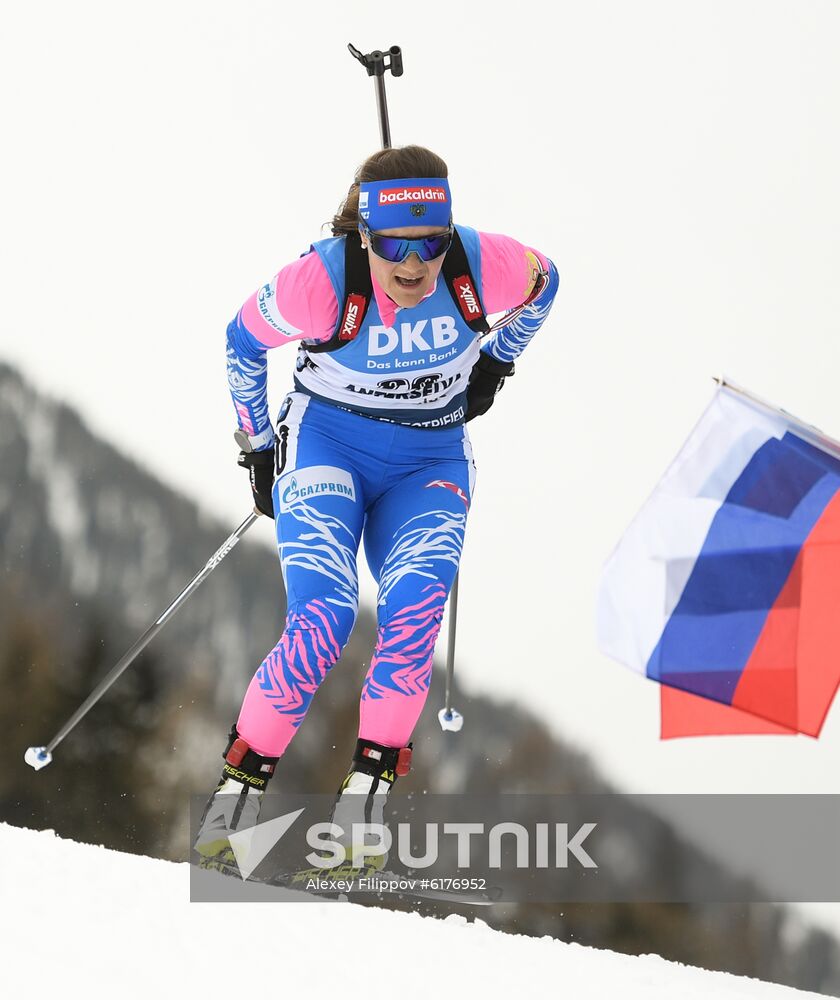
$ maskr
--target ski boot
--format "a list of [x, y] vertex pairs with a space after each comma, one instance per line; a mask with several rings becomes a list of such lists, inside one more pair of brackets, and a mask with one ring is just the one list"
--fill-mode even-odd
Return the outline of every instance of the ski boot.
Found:
[[232, 873], [239, 870], [228, 834], [255, 826], [259, 815], [261, 800], [279, 758], [262, 756], [254, 751], [239, 735], [234, 724], [231, 730], [227, 747], [223, 755], [224, 765], [218, 785], [208, 802], [201, 819], [194, 847], [200, 856], [199, 867]]
[[[384, 806], [387, 795], [397, 778], [410, 772], [412, 747], [392, 748], [359, 738], [350, 770], [339, 788], [330, 821], [342, 827], [342, 834], [334, 839], [345, 848], [345, 865], [354, 867], [354, 852], [360, 845], [378, 845], [382, 842], [381, 831], [384, 826]], [[366, 855], [364, 861], [365, 867], [382, 870], [388, 858], [387, 852], [379, 855]], [[368, 830], [358, 828], [362, 824], [372, 828]]]

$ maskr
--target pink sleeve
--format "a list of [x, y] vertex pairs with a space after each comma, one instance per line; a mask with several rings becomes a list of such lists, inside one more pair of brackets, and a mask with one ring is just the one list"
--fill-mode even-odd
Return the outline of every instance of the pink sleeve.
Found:
[[250, 334], [266, 347], [271, 348], [296, 340], [305, 339], [319, 341], [328, 340], [335, 328], [338, 316], [338, 306], [332, 285], [321, 260], [316, 252], [312, 251], [283, 268], [269, 283], [263, 286], [246, 301], [240, 312], [240, 321]]
[[533, 264], [528, 255], [535, 256], [543, 268], [548, 271], [548, 261], [541, 253], [505, 235], [479, 232], [481, 256], [481, 282], [483, 303], [486, 313], [503, 312], [521, 305], [527, 298], [533, 286], [534, 280]]

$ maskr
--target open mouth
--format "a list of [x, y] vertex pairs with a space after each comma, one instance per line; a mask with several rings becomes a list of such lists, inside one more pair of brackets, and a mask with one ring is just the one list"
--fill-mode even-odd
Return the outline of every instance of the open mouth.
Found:
[[395, 276], [395, 281], [399, 286], [408, 290], [415, 289], [420, 285], [423, 279], [420, 277], [412, 279], [404, 278], [399, 276]]

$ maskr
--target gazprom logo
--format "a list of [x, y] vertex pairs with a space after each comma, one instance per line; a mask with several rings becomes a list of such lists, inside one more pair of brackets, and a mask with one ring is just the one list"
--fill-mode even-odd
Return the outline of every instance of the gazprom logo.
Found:
[[256, 295], [256, 301], [261, 317], [267, 324], [286, 338], [293, 339], [300, 337], [303, 331], [297, 328], [284, 317], [279, 310], [275, 290], [276, 277], [272, 282], [263, 286]]
[[290, 472], [280, 479], [279, 487], [281, 512], [286, 512], [294, 505], [301, 502], [314, 502], [316, 505], [321, 498], [338, 497], [356, 501], [356, 495], [352, 477], [347, 471], [336, 467], [316, 466]]

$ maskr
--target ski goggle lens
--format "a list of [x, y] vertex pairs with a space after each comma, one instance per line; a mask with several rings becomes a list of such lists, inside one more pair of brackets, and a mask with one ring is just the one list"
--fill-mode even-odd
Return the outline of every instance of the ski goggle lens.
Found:
[[453, 228], [451, 227], [444, 233], [418, 239], [405, 239], [380, 235], [364, 227], [360, 228], [375, 255], [391, 263], [399, 263], [403, 261], [413, 252], [417, 253], [421, 260], [428, 262], [441, 256], [450, 248], [453, 237]]

